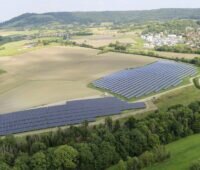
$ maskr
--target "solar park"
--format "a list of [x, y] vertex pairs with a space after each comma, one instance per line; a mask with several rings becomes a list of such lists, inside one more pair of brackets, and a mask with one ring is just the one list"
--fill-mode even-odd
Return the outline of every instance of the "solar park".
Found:
[[156, 62], [146, 66], [133, 69], [128, 69], [120, 71], [97, 80], [92, 83], [94, 86], [124, 97], [128, 99], [135, 98], [139, 98], [143, 96], [148, 95], [152, 93], [156, 93], [170, 88], [178, 86], [183, 80], [184, 79], [190, 76], [194, 76], [197, 72], [196, 68], [188, 64], [177, 62], [166, 60], [160, 60]]
[[63, 126], [70, 125], [79, 124], [85, 121], [92, 122], [98, 117], [108, 116], [113, 115], [120, 114], [122, 111], [136, 109], [141, 109], [146, 108], [146, 104], [142, 102], [134, 103], [128, 103], [114, 97], [104, 97], [106, 98], [101, 98], [82, 100], [70, 101], [62, 105], [46, 107], [16, 112], [0, 115], [0, 136], [12, 134], [22, 133], [24, 132], [38, 130]]
[[[68, 101], [67, 103], [60, 105], [44, 107], [21, 111], [13, 112], [5, 114], [0, 115], [0, 136], [27, 132], [70, 125], [80, 124], [85, 121], [91, 122], [96, 121], [96, 118], [101, 117], [108, 116], [117, 115], [124, 111], [129, 110], [142, 109], [146, 108], [145, 102], [129, 103], [121, 100], [115, 97], [103, 97], [105, 98], [100, 98]], [[138, 98], [152, 93], [156, 93], [169, 88], [177, 86], [186, 78], [190, 76], [194, 76], [197, 72], [196, 68], [191, 65], [167, 60], [161, 60], [141, 67], [133, 68], [122, 70], [106, 76], [97, 80], [92, 82], [94, 86], [105, 90], [122, 96], [128, 99], [134, 98]], [[134, 64], [129, 64], [135, 66]]]

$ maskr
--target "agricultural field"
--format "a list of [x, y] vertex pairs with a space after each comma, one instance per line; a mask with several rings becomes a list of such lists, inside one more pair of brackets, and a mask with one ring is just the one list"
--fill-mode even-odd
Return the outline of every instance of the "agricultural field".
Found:
[[16, 56], [8, 57], [0, 57], [0, 68], [6, 71], [8, 73], [0, 75], [0, 81], [2, 82], [0, 85], [0, 101], [1, 105], [0, 109], [0, 113], [11, 112], [11, 111], [22, 110], [33, 107], [61, 101], [92, 96], [98, 96], [103, 94], [103, 93], [87, 87], [90, 82], [106, 75], [122, 69], [142, 66], [157, 61], [157, 59], [143, 56], [132, 55], [113, 53], [107, 53], [98, 55], [99, 51], [97, 50], [75, 47], [53, 47], [49, 48], [45, 48]]
[[199, 143], [200, 139], [200, 135], [198, 133], [197, 135], [193, 135], [179, 140], [168, 145], [166, 145], [166, 147], [169, 151], [171, 155], [170, 159], [167, 160], [162, 163], [157, 164], [144, 170], [188, 170], [192, 162], [199, 159], [200, 157], [200, 147]]
[[134, 39], [130, 37], [117, 34], [118, 35], [112, 34], [103, 34], [99, 35], [95, 35], [78, 37], [75, 37], [71, 40], [79, 44], [83, 44], [82, 43], [93, 46], [94, 47], [99, 48], [97, 47], [107, 46], [111, 43], [116, 43], [117, 41], [124, 44], [133, 44], [135, 43]]
[[188, 59], [192, 59], [196, 57], [200, 57], [200, 55], [196, 54], [182, 53], [168, 52], [160, 52], [156, 51], [155, 53], [159, 54], [161, 57], [165, 57], [174, 59], [177, 58], [181, 59], [182, 58]]

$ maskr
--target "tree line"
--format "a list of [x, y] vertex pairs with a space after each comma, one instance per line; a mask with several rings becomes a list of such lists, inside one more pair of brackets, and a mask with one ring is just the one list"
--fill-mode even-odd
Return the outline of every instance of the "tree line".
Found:
[[186, 45], [181, 45], [169, 46], [165, 45], [163, 46], [155, 47], [155, 50], [158, 51], [174, 52], [179, 53], [187, 53], [196, 54], [200, 54], [200, 50], [198, 49], [193, 49]]

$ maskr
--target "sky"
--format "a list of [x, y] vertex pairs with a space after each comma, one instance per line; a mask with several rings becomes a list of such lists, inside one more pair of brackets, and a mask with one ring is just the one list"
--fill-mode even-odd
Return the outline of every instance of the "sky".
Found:
[[29, 12], [30, 13], [43, 13], [48, 12], [69, 11], [102, 11], [125, 10], [143, 10], [147, 9], [170, 8], [200, 8], [200, 0], [0, 0], [0, 21], [4, 21], [12, 18], [21, 14]]

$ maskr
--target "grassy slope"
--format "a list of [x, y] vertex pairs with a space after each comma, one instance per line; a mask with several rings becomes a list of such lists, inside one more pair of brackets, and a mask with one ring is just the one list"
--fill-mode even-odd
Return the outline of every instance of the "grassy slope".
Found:
[[182, 89], [178, 90], [165, 95], [156, 100], [155, 103], [158, 107], [158, 108], [162, 109], [166, 109], [168, 107], [178, 104], [188, 105], [190, 103], [194, 101], [200, 100], [200, 90], [193, 86], [192, 86]]
[[177, 141], [170, 144], [166, 146], [168, 150], [169, 150], [171, 154], [171, 158], [167, 160], [162, 163], [156, 164], [157, 165], [144, 169], [147, 170], [187, 170], [191, 163], [192, 162], [200, 158], [200, 136], [199, 134], [197, 135], [193, 135], [183, 139]]
[[[61, 45], [58, 43], [52, 43], [48, 45], [44, 46], [43, 45], [39, 45], [34, 47], [28, 48], [26, 44], [35, 42], [39, 40], [39, 39], [35, 39], [34, 41], [26, 40], [25, 40], [14, 42], [7, 43], [2, 46], [0, 46], [1, 47], [4, 49], [0, 49], [0, 57], [7, 56], [12, 56], [25, 53], [28, 52], [38, 49], [52, 46]], [[55, 38], [41, 38], [40, 40], [53, 40], [57, 38]]]
[[31, 47], [30, 49], [26, 48], [24, 48], [24, 44], [28, 42], [29, 41], [23, 40], [25, 41], [21, 41], [8, 43], [2, 46], [4, 49], [0, 50], [0, 56], [10, 56], [20, 54], [31, 50]]
[[[166, 144], [166, 148], [170, 151], [171, 155], [170, 159], [167, 160], [161, 163], [156, 164], [143, 170], [188, 170], [188, 168], [193, 161], [199, 159], [200, 157], [200, 146], [199, 142], [200, 140], [200, 136], [198, 133], [197, 135], [193, 135], [182, 139], [167, 145]], [[117, 166], [116, 165], [106, 169], [109, 170], [118, 170]]]

